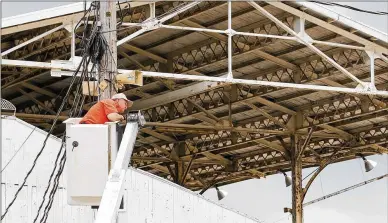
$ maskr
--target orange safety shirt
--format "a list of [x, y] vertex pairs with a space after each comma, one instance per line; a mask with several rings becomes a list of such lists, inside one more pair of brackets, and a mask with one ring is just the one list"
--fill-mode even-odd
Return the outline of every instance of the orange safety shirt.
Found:
[[87, 113], [80, 122], [82, 124], [103, 124], [110, 121], [107, 116], [112, 113], [119, 113], [118, 110], [118, 106], [119, 106], [114, 100], [110, 99], [105, 99], [100, 101], [91, 107]]

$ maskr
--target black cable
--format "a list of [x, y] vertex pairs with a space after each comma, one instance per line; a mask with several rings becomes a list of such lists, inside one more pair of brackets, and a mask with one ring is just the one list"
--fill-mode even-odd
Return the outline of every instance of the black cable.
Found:
[[[66, 155], [62, 155], [58, 171], [54, 178], [53, 183], [54, 183], [52, 188], [51, 189], [49, 197], [48, 202], [45, 207], [43, 216], [42, 217], [40, 221], [41, 222], [45, 222], [44, 218], [45, 219], [47, 220], [48, 213], [51, 208], [54, 196], [57, 190], [58, 185], [58, 181], [62, 173], [62, 170], [65, 163], [63, 161], [63, 156], [65, 156]], [[59, 151], [56, 158], [54, 165], [54, 167], [49, 178], [48, 182], [48, 186], [47, 186], [43, 196], [43, 199], [38, 209], [37, 214], [33, 222], [34, 223], [35, 223], [38, 218], [40, 214], [40, 211], [42, 208], [46, 199], [46, 196], [50, 188], [52, 179], [53, 179], [54, 174], [58, 166], [57, 164], [60, 156], [62, 152], [63, 147], [65, 143], [65, 137], [63, 137], [60, 150]], [[84, 65], [84, 69], [82, 74], [78, 81], [77, 85], [77, 89], [75, 95], [75, 99], [71, 109], [69, 113], [69, 115], [71, 118], [77, 109], [79, 101], [77, 98], [79, 98], [80, 90], [80, 82], [84, 79], [85, 65], [89, 65], [85, 62], [82, 64]], [[88, 63], [90, 60], [89, 58]], [[65, 152], [63, 153], [66, 153], [66, 149]]]
[[118, 0], [117, 2], [119, 9], [119, 13], [120, 19], [118, 23], [117, 22], [117, 26], [121, 26], [124, 20], [123, 14], [122, 11], [120, 4], [120, 3]]
[[352, 6], [339, 4], [338, 3], [330, 2], [325, 2], [313, 1], [309, 1], [311, 2], [324, 5], [332, 6], [336, 6], [353, 10], [355, 11], [367, 13], [377, 15], [388, 15], [388, 12], [374, 11], [365, 10], [357, 8]]
[[[85, 48], [84, 52], [84, 56], [89, 55], [87, 60], [84, 59], [80, 64], [82, 64], [84, 69], [83, 69], [79, 79], [78, 80], [76, 89], [75, 94], [74, 102], [70, 112], [70, 117], [77, 113], [78, 107], [79, 107], [78, 115], [80, 115], [83, 109], [83, 105], [85, 101], [85, 96], [81, 96], [80, 92], [82, 88], [82, 82], [87, 78], [89, 81], [88, 70], [89, 64], [92, 60], [93, 65], [92, 68], [92, 72], [97, 62], [100, 63], [100, 59], [101, 47], [108, 48], [102, 38], [103, 36], [99, 33], [97, 33], [98, 27], [94, 25], [88, 43]], [[44, 212], [40, 222], [46, 222], [48, 215], [53, 203], [54, 197], [58, 187], [60, 177], [63, 171], [66, 160], [66, 149], [62, 156], [58, 171], [53, 181], [53, 186], [51, 189], [48, 201], [44, 209]], [[55, 164], [47, 187], [50, 188], [51, 182], [52, 177], [56, 169], [57, 165]], [[44, 203], [45, 199], [44, 199], [41, 204], [36, 217], [34, 223], [38, 217], [40, 213], [39, 212]], [[57, 156], [56, 163], [59, 157], [60, 151]], [[90, 92], [90, 87], [88, 82], [89, 94]], [[47, 195], [47, 188], [44, 197]], [[84, 36], [85, 40], [88, 37]], [[102, 50], [105, 51], [105, 49]]]
[[81, 62], [73, 76], [70, 86], [66, 94], [60, 107], [57, 112], [56, 116], [50, 129], [43, 143], [42, 147], [36, 156], [33, 162], [32, 166], [27, 173], [23, 181], [23, 182], [18, 189], [15, 194], [14, 197], [5, 210], [2, 216], [1, 215], [1, 220], [3, 220], [3, 219], [8, 212], [10, 207], [13, 205], [18, 195], [25, 185], [28, 178], [32, 172], [36, 165], [37, 161], [41, 155], [44, 150], [45, 147], [48, 139], [51, 134], [52, 133], [57, 122], [60, 114], [67, 103], [67, 99], [70, 95], [70, 91], [73, 85], [76, 78], [76, 75], [80, 69], [82, 63]]
[[58, 153], [54, 163], [54, 167], [50, 175], [49, 180], [48, 179], [49, 184], [46, 188], [43, 195], [43, 199], [37, 211], [36, 217], [34, 218], [33, 223], [35, 223], [37, 219], [39, 216], [40, 211], [45, 201], [45, 198], [48, 191], [50, 187], [51, 181], [56, 169], [59, 158], [65, 144], [65, 137], [62, 138], [61, 146]]
[[30, 137], [34, 131], [35, 131], [37, 127], [35, 126], [33, 130], [32, 130], [28, 136], [23, 142], [22, 144], [17, 150], [8, 162], [1, 171], [0, 173], [2, 173], [7, 167], [18, 153], [26, 142]]
[[58, 188], [59, 182], [60, 177], [63, 172], [66, 161], [66, 150], [64, 150], [64, 152], [61, 158], [60, 162], [60, 166], [56, 175], [54, 179], [54, 184], [49, 196], [49, 201], [45, 208], [43, 215], [40, 221], [40, 223], [46, 222], [49, 214], [50, 209], [51, 209], [55, 194]]
[[[76, 25], [74, 32], [79, 25], [81, 21], [84, 21], [85, 29], [83, 32], [82, 41], [81, 41], [83, 48], [81, 61], [74, 73], [68, 89], [58, 110], [52, 125], [44, 141], [42, 147], [36, 156], [31, 167], [27, 173], [21, 185], [14, 195], [14, 197], [7, 207], [0, 220], [2, 220], [14, 203], [20, 192], [36, 165], [39, 158], [44, 150], [48, 139], [55, 127], [59, 116], [65, 106], [69, 103], [68, 100], [71, 91], [76, 81], [77, 74], [80, 72], [82, 64], [83, 66], [84, 64], [81, 76], [82, 77], [78, 79], [74, 102], [70, 110], [70, 118], [76, 113], [79, 103], [80, 105], [80, 113], [81, 113], [84, 101], [84, 99], [81, 100], [80, 91], [82, 82], [88, 74], [88, 66], [91, 61], [94, 65], [100, 62], [104, 55], [106, 57], [105, 51], [108, 47], [106, 41], [101, 33], [98, 32], [100, 28], [94, 20], [92, 28], [88, 30], [89, 19], [85, 16], [93, 10], [95, 15], [99, 16], [99, 2], [93, 2], [90, 7], [89, 10], [84, 13], [84, 17]], [[58, 187], [60, 177], [62, 173], [66, 159], [66, 150], [62, 156], [57, 174], [54, 178], [54, 185], [50, 193], [49, 200], [44, 210], [44, 214], [40, 222], [47, 220], [48, 213], [51, 208], [54, 196]], [[57, 163], [63, 146], [62, 144], [60, 151], [57, 156], [53, 170], [50, 176], [49, 182], [43, 197], [46, 197], [48, 191], [50, 187], [52, 178], [57, 167]], [[38, 217], [45, 200], [44, 198], [38, 210], [37, 217], [34, 219], [34, 223]]]
[[[22, 144], [15, 153], [9, 161], [4, 167], [1, 171], [0, 173], [2, 173], [12, 161], [17, 154], [22, 148], [23, 146], [26, 142], [31, 136], [35, 131], [37, 129], [36, 125], [33, 130], [32, 130], [28, 136], [24, 141]], [[58, 99], [59, 99], [66, 87], [63, 87], [58, 95], [57, 95], [52, 103], [55, 106], [56, 103]], [[42, 114], [45, 115], [49, 112], [47, 111], [46, 111]]]

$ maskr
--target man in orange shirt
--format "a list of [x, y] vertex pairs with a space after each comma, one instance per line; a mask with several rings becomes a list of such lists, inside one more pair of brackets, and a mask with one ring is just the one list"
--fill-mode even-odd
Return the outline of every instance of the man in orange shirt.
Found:
[[122, 93], [114, 95], [111, 99], [105, 99], [100, 101], [91, 107], [87, 113], [80, 122], [80, 124], [103, 124], [106, 122], [110, 122], [121, 121], [125, 118], [119, 113], [123, 113], [125, 110], [133, 105], [133, 102], [127, 99], [127, 97]]

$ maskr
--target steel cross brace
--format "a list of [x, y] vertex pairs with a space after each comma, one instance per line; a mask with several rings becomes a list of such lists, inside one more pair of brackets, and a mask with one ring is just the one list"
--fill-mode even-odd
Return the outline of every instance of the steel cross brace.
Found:
[[189, 3], [177, 9], [173, 12], [159, 19], [151, 16], [150, 18], [139, 24], [124, 23], [123, 25], [130, 25], [143, 27], [141, 29], [118, 41], [117, 42], [117, 46], [119, 46], [128, 41], [148, 31], [149, 31], [162, 27], [163, 22], [164, 22], [189, 9], [200, 3], [200, 1], [196, 1]]
[[141, 126], [145, 124], [144, 118], [139, 110], [138, 112], [130, 113], [127, 117], [127, 124], [125, 130], [114, 165], [109, 174], [98, 211], [96, 218], [95, 223], [111, 223], [115, 222], [121, 199], [124, 190], [124, 186], [126, 174], [132, 153], [135, 143], [138, 131], [138, 126], [141, 125]]
[[[312, 39], [305, 33], [303, 31], [299, 34], [297, 33], [282, 22], [270, 13], [253, 1], [248, 1], [249, 4], [275, 23], [280, 27], [295, 37], [302, 43], [312, 50], [314, 52], [326, 60], [336, 68], [353, 80], [366, 90], [371, 90], [374, 88], [370, 86], [371, 85], [360, 80], [328, 56], [312, 44]], [[303, 27], [299, 27], [303, 30], [305, 28]], [[304, 22], [302, 25], [304, 26]]]

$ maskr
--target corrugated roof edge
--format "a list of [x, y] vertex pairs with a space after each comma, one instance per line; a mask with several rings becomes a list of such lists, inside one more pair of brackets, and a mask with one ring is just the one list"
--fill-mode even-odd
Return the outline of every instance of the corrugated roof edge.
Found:
[[[32, 129], [33, 129], [35, 128], [36, 127], [22, 120], [17, 118], [14, 116], [9, 116], [1, 115], [1, 119], [14, 120]], [[36, 131], [45, 135], [49, 134], [45, 131], [41, 129], [37, 128], [33, 131]], [[53, 135], [50, 135], [49, 137], [59, 142], [63, 141], [59, 138]]]
[[[24, 24], [29, 23], [40, 21], [45, 19], [49, 19], [57, 17], [80, 13], [84, 11], [84, 2], [75, 3], [56, 7], [51, 8], [23, 14], [18, 15], [4, 18], [2, 18], [1, 24], [3, 29]], [[149, 4], [148, 2], [131, 2], [132, 7], [137, 7], [142, 5]], [[91, 2], [87, 2], [86, 8], [90, 7]], [[120, 5], [125, 4], [124, 2]]]
[[230, 211], [234, 212], [240, 215], [250, 219], [254, 221], [260, 222], [260, 220], [256, 218], [250, 216], [244, 213], [238, 211], [231, 208], [226, 207], [225, 205], [219, 204], [196, 193], [190, 190], [180, 186], [165, 179], [158, 176], [142, 170], [131, 167], [127, 168], [132, 171], [134, 171], [144, 175], [146, 175], [152, 178], [180, 189], [186, 191], [184, 192], [190, 193], [197, 197], [205, 200], [216, 205], [226, 209]]
[[[28, 13], [18, 15], [4, 18], [2, 18], [2, 28], [5, 28], [23, 24], [42, 20], [57, 17], [75, 13], [78, 13], [84, 10], [84, 3], [82, 2], [78, 2], [80, 3], [75, 3], [67, 5], [50, 8]], [[87, 9], [90, 5], [90, 2], [87, 2]]]
[[348, 17], [342, 15], [327, 7], [311, 2], [294, 2], [297, 4], [301, 6], [303, 6], [317, 13], [332, 19], [352, 28], [353, 28], [366, 34], [375, 37], [380, 40], [385, 42], [388, 43], [388, 34], [362, 23], [354, 20]]

